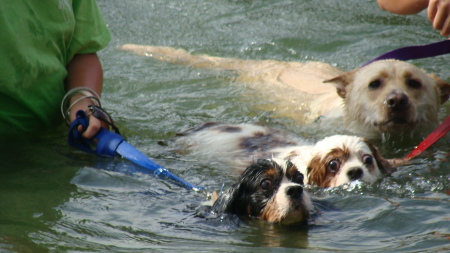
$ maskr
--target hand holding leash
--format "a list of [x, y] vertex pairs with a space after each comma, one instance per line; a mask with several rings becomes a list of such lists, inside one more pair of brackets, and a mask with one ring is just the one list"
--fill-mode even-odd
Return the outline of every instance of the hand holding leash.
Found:
[[[195, 186], [181, 179], [150, 159], [128, 143], [124, 139], [120, 134], [108, 131], [107, 129], [103, 128], [91, 139], [84, 138], [78, 128], [81, 125], [83, 129], [87, 129], [89, 123], [87, 114], [84, 111], [80, 110], [76, 113], [76, 118], [70, 126], [68, 140], [69, 144], [86, 152], [95, 154], [101, 156], [113, 157], [117, 154], [131, 161], [132, 162], [145, 168], [152, 172], [156, 177], [165, 177], [188, 189], [197, 191], [205, 189], [202, 187]], [[109, 123], [116, 129], [119, 130], [110, 121]], [[93, 143], [95, 139], [98, 143]]]

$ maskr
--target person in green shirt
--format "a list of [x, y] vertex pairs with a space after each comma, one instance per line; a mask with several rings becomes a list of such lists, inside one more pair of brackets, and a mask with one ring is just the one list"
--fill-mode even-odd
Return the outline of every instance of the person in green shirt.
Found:
[[[68, 123], [74, 120], [76, 111], [81, 110], [88, 110], [88, 105], [100, 105], [100, 99], [103, 83], [103, 70], [96, 52], [102, 49], [109, 43], [111, 36], [95, 0], [24, 0], [3, 2], [0, 8], [0, 53], [1, 57], [0, 66], [0, 137], [15, 135], [23, 133], [36, 132], [53, 127], [62, 123], [65, 117]], [[82, 135], [87, 138], [93, 137], [101, 127], [102, 122], [98, 119], [89, 115], [89, 128]], [[61, 104], [64, 100], [65, 105], [61, 114]]]

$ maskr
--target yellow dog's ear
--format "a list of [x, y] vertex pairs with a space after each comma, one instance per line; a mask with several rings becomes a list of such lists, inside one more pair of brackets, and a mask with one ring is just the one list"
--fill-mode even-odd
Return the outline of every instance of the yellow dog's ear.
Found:
[[342, 98], [345, 98], [346, 96], [346, 88], [349, 84], [353, 82], [355, 71], [356, 73], [356, 70], [352, 70], [344, 73], [334, 78], [327, 80], [326, 80], [322, 83], [330, 83], [334, 85], [336, 87], [338, 95]]
[[445, 103], [449, 98], [450, 96], [450, 84], [437, 77], [433, 74], [429, 75], [435, 80], [437, 85], [436, 86], [439, 92], [440, 96], [440, 100], [441, 104]]

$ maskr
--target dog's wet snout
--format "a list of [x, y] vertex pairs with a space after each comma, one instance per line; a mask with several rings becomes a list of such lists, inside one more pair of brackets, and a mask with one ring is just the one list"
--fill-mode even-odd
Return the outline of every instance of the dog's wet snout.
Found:
[[392, 109], [398, 108], [402, 108], [408, 105], [409, 103], [409, 99], [407, 95], [403, 93], [399, 92], [391, 92], [386, 98], [386, 106]]
[[292, 199], [297, 199], [301, 197], [303, 192], [303, 187], [299, 186], [291, 186], [286, 189], [286, 194]]
[[360, 168], [354, 168], [350, 169], [347, 173], [347, 174], [349, 178], [349, 179], [353, 181], [354, 180], [360, 179], [363, 175], [363, 170]]

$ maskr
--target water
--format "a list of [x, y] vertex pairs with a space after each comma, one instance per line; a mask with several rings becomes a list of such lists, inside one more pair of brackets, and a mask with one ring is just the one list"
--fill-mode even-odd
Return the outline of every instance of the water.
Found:
[[[256, 220], [248, 221], [227, 217], [217, 217], [204, 211], [202, 205], [208, 198], [207, 193], [190, 191], [143, 173], [126, 174], [117, 171], [136, 169], [133, 165], [122, 159], [97, 158], [71, 149], [66, 145], [66, 127], [62, 126], [29, 140], [19, 139], [1, 146], [0, 207], [0, 251], [11, 252], [160, 252], [304, 252], [450, 252], [450, 168], [447, 157], [449, 140], [443, 140], [410, 165], [372, 185], [357, 183], [334, 189], [309, 188], [319, 212], [308, 226], [285, 227]], [[193, 0], [187, 1], [159, 0], [100, 0], [99, 4], [112, 32], [113, 40], [100, 55], [105, 70], [104, 107], [111, 112], [128, 141], [171, 171], [189, 182], [215, 190], [232, 183], [236, 177], [224, 165], [172, 153], [170, 143], [176, 132], [207, 121], [237, 123], [258, 121], [291, 132], [313, 142], [329, 133], [296, 125], [290, 118], [272, 117], [271, 111], [260, 110], [263, 101], [251, 97], [247, 87], [235, 85], [233, 73], [195, 69], [164, 63], [116, 50], [118, 46], [127, 43], [180, 47], [194, 53], [249, 59], [273, 59], [285, 61], [321, 61], [349, 70], [387, 51], [403, 46], [435, 42], [443, 39], [432, 29], [424, 13], [405, 17], [382, 12], [373, 1], [350, 0], [294, 1], [239, 0], [216, 1]], [[445, 80], [449, 80], [447, 55], [412, 62]], [[418, 143], [379, 143], [380, 149], [386, 157], [403, 156]], [[448, 114], [446, 105], [442, 112], [442, 119]]]

